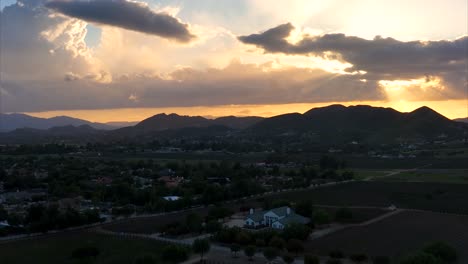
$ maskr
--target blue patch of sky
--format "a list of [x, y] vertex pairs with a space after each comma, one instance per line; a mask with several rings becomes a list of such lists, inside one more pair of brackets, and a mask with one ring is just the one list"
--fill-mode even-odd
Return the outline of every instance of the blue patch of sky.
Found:
[[16, 0], [0, 0], [0, 10], [3, 10], [4, 7], [12, 5], [16, 3]]
[[98, 27], [91, 24], [87, 24], [87, 33], [85, 39], [85, 41], [88, 47], [95, 47], [99, 45], [101, 37], [102, 30]]

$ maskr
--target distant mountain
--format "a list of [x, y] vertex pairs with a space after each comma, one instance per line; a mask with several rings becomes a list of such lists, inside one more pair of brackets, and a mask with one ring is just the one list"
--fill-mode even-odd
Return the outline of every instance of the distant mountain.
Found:
[[107, 122], [103, 124], [116, 128], [120, 128], [124, 127], [133, 126], [139, 123], [137, 122], [139, 121], [115, 121], [111, 122]]
[[311, 136], [315, 137], [318, 142], [333, 142], [340, 143], [352, 141], [379, 142], [387, 142], [399, 139], [407, 139], [434, 138], [441, 135], [455, 135], [459, 136], [468, 131], [468, 127], [452, 121], [434, 111], [427, 107], [422, 107], [409, 113], [402, 113], [390, 108], [373, 107], [362, 105], [345, 107], [341, 105], [332, 105], [325, 107], [312, 109], [303, 114], [288, 114], [272, 117], [259, 122], [248, 128], [245, 132], [250, 135], [261, 136], [279, 137], [293, 135]]
[[[427, 107], [422, 107], [408, 113], [399, 112], [391, 108], [374, 107], [363, 105], [345, 107], [341, 105], [331, 105], [326, 107], [314, 108], [302, 114], [294, 113], [280, 115], [269, 118], [253, 117], [239, 117], [231, 116], [209, 119], [199, 116], [183, 116], [175, 114], [158, 114], [144, 120], [135, 125], [107, 131], [99, 128], [103, 125], [108, 129], [109, 125], [92, 123], [83, 120], [66, 117], [60, 117], [45, 119], [36, 118], [25, 115], [2, 115], [2, 124], [8, 128], [29, 126], [34, 128], [18, 128], [12, 131], [0, 133], [0, 143], [17, 143], [55, 141], [85, 142], [89, 141], [112, 142], [117, 141], [122, 142], [129, 141], [137, 143], [159, 139], [193, 139], [200, 142], [213, 139], [234, 142], [248, 142], [280, 144], [286, 144], [299, 148], [306, 146], [338, 144], [348, 143], [352, 141], [373, 144], [397, 143], [403, 141], [438, 140], [442, 138], [453, 138], [462, 139], [468, 135], [468, 124], [450, 120], [431, 109]], [[48, 127], [57, 123], [68, 125]], [[46, 130], [37, 128], [49, 127]]]
[[49, 118], [40, 118], [31, 116], [24, 114], [12, 113], [14, 114], [0, 114], [0, 131], [12, 131], [16, 129], [23, 128], [27, 128], [40, 129], [45, 130], [53, 127], [62, 126], [75, 126], [88, 125], [96, 129], [100, 129], [105, 130], [114, 129], [117, 127], [109, 125], [100, 123], [95, 123], [80, 119], [70, 117], [66, 116], [60, 116]]
[[468, 123], [468, 117], [466, 118], [459, 118], [452, 120], [458, 122]]
[[174, 130], [185, 129], [184, 131], [189, 131], [188, 128], [195, 131], [196, 128], [211, 128], [209, 129], [198, 129], [197, 134], [203, 131], [209, 134], [214, 130], [219, 131], [220, 127], [224, 127], [228, 130], [236, 129], [238, 130], [246, 128], [264, 119], [260, 117], [236, 117], [234, 116], [222, 117], [214, 119], [209, 119], [199, 116], [183, 116], [172, 113], [170, 114], [161, 113], [148, 118], [131, 127], [126, 127], [113, 131], [111, 134], [117, 137], [130, 137], [139, 136], [147, 134], [154, 134], [157, 132], [170, 131], [164, 134], [174, 134]]
[[250, 116], [246, 117], [227, 116], [225, 117], [221, 117], [214, 119], [211, 123], [218, 125], [226, 126], [227, 127], [237, 129], [244, 129], [253, 125], [264, 119], [263, 117]]
[[44, 130], [31, 128], [19, 128], [9, 132], [0, 133], [0, 143], [3, 144], [13, 143], [18, 144], [35, 144], [47, 142], [70, 142], [77, 143], [82, 142], [99, 141], [103, 136], [105, 131], [95, 129], [88, 125], [84, 125], [76, 126], [69, 125], [54, 127]]

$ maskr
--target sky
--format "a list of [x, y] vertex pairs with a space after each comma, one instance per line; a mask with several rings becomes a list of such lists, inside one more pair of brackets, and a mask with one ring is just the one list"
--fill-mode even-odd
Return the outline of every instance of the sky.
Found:
[[346, 105], [367, 104], [409, 112], [425, 104], [450, 118], [468, 117], [468, 4], [466, 0], [293, 0], [272, 2], [268, 0], [85, 0], [0, 0], [0, 7], [0, 110], [7, 113], [20, 112], [43, 117], [66, 115], [98, 122], [117, 121], [137, 121], [161, 112], [208, 116], [237, 115], [271, 116], [289, 112], [304, 112], [314, 107], [337, 103]]

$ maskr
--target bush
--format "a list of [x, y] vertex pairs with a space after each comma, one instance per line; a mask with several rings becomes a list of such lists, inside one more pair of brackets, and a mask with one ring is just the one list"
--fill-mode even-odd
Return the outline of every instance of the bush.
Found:
[[435, 242], [425, 247], [423, 250], [426, 253], [432, 255], [445, 263], [452, 263], [456, 262], [458, 257], [455, 249], [449, 245], [443, 242]]
[[231, 252], [232, 254], [233, 252], [233, 256], [236, 257], [237, 257], [237, 254], [241, 249], [240, 245], [236, 244], [232, 244], [230, 248]]
[[300, 224], [289, 224], [291, 225], [287, 225], [283, 232], [283, 238], [287, 240], [291, 239], [306, 240], [309, 236], [312, 230], [307, 226]]
[[322, 210], [315, 210], [313, 213], [312, 219], [314, 223], [314, 224], [319, 225], [329, 224], [330, 222], [330, 217], [328, 213], [326, 211]]
[[304, 256], [304, 264], [320, 264], [320, 259], [316, 256], [307, 254], [307, 255]]

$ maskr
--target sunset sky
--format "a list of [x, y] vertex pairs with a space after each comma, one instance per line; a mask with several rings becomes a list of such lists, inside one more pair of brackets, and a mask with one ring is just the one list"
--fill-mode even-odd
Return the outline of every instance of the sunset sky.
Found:
[[161, 112], [209, 116], [235, 115], [242, 116], [251, 115], [270, 116], [288, 112], [303, 112], [313, 107], [337, 103], [348, 105], [365, 104], [394, 108], [401, 111], [411, 111], [425, 104], [450, 118], [468, 117], [467, 89], [468, 55], [468, 5], [466, 0], [254, 0], [85, 0], [1, 0], [0, 57], [1, 63], [0, 109], [3, 113], [22, 112], [43, 117], [66, 115], [99, 122], [114, 121], [136, 121]]

